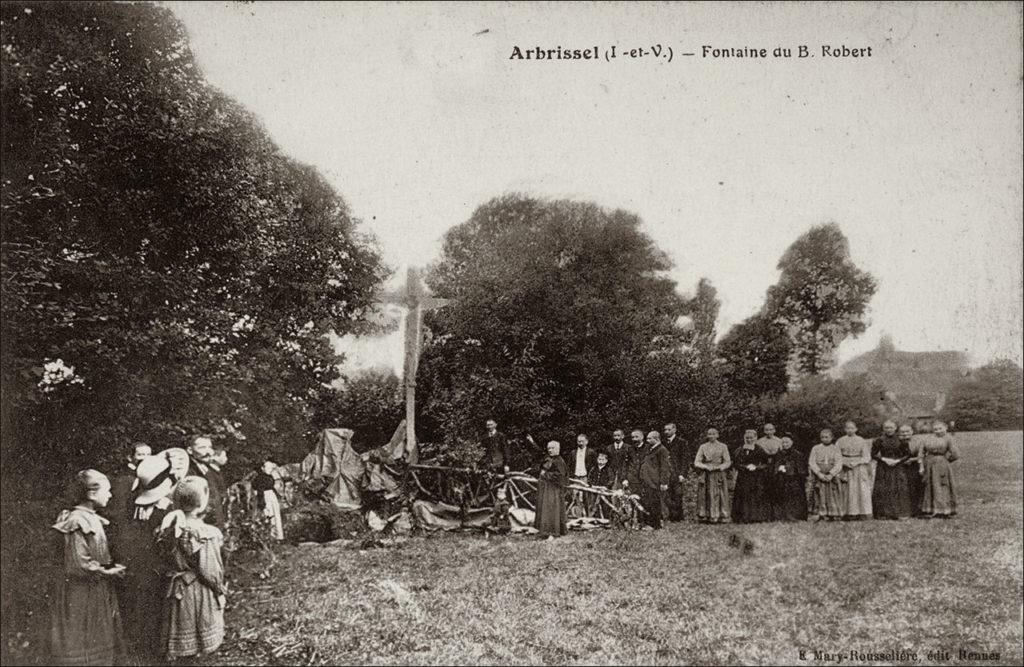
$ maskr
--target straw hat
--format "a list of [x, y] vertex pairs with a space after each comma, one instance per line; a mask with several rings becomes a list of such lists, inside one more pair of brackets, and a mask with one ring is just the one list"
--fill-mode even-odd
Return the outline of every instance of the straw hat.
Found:
[[135, 505], [149, 505], [169, 495], [177, 481], [184, 477], [187, 472], [189, 459], [186, 451], [178, 448], [172, 448], [158, 453], [143, 460], [136, 469], [137, 486], [138, 494], [135, 500]]

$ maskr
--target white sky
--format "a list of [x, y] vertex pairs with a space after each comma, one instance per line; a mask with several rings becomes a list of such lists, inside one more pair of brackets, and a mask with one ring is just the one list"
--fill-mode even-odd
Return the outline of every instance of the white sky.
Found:
[[[287, 154], [314, 165], [330, 180], [380, 242], [386, 259], [395, 270], [436, 259], [444, 230], [467, 219], [478, 204], [509, 191], [593, 200], [640, 214], [646, 231], [674, 259], [681, 292], [691, 291], [701, 275], [711, 278], [723, 302], [720, 331], [756, 312], [777, 275], [775, 264], [786, 247], [811, 225], [834, 219], [850, 239], [854, 261], [880, 279], [867, 335], [842, 347], [842, 359], [874, 347], [881, 332], [891, 333], [899, 349], [965, 349], [978, 364], [1000, 355], [1022, 360], [1022, 155], [1021, 10], [1018, 4], [517, 4], [201, 3], [167, 3], [185, 23], [207, 78], [253, 111]], [[528, 62], [508, 60], [513, 47], [630, 48], [660, 43], [674, 48], [674, 60]], [[703, 46], [811, 46], [813, 59], [710, 59], [677, 55]], [[353, 347], [354, 366], [387, 359], [399, 366], [401, 338], [397, 335]], [[872, 58], [838, 60], [821, 58], [820, 44], [872, 47]]]

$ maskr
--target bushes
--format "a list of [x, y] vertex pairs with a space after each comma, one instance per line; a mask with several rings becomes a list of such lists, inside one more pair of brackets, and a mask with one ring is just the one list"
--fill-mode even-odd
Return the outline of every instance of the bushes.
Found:
[[881, 388], [865, 377], [838, 380], [820, 376], [807, 378], [800, 388], [774, 398], [763, 399], [759, 405], [761, 421], [775, 424], [780, 434], [790, 433], [797, 447], [805, 451], [817, 443], [820, 429], [831, 428], [837, 437], [841, 436], [844, 423], [850, 419], [858, 424], [860, 435], [867, 437], [877, 435], [886, 416], [880, 407]]
[[978, 369], [972, 378], [961, 381], [953, 387], [942, 413], [943, 419], [956, 421], [957, 430], [975, 431], [982, 430], [1021, 430], [1024, 426], [1024, 382], [1021, 367], [1009, 360], [998, 360]]

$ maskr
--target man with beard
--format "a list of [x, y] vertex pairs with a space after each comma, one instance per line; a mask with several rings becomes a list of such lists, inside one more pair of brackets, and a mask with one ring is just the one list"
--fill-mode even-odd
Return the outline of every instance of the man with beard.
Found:
[[188, 475], [201, 477], [207, 480], [209, 488], [209, 498], [208, 507], [203, 519], [207, 523], [223, 529], [225, 521], [224, 494], [225, 493], [223, 479], [220, 472], [212, 465], [215, 454], [211, 438], [204, 436], [200, 436], [193, 439], [187, 450], [189, 457]]

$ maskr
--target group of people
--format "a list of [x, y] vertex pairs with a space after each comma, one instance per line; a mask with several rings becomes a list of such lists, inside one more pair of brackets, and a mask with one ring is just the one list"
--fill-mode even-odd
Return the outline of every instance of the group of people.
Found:
[[[566, 534], [566, 486], [571, 483], [638, 495], [646, 528], [660, 529], [665, 521], [678, 521], [687, 517], [706, 523], [820, 520], [904, 519], [912, 516], [949, 517], [956, 514], [957, 500], [951, 463], [959, 458], [958, 450], [944, 423], [935, 421], [931, 434], [917, 442], [912, 427], [887, 421], [880, 436], [870, 441], [860, 436], [855, 422], [846, 422], [843, 435], [836, 440], [831, 429], [823, 429], [808, 456], [800, 453], [789, 436], [778, 437], [773, 424], [764, 424], [760, 436], [755, 429], [746, 430], [742, 445], [732, 450], [719, 440], [718, 429], [708, 429], [705, 442], [695, 448], [678, 436], [676, 424], [666, 424], [663, 432], [634, 430], [628, 444], [623, 429], [613, 431], [611, 443], [599, 449], [592, 446], [586, 433], [577, 434], [575, 448], [563, 453], [558, 441], [547, 442], [547, 454], [540, 466], [535, 526], [542, 536]], [[513, 448], [492, 419], [487, 421], [483, 441], [484, 465], [494, 473], [508, 473], [512, 465]]]
[[[148, 445], [138, 442], [131, 448], [126, 469], [112, 480], [94, 468], [80, 471], [71, 482], [68, 500], [72, 507], [61, 512], [53, 528], [61, 535], [62, 556], [51, 602], [51, 654], [55, 664], [108, 665], [128, 655], [134, 665], [208, 654], [218, 649], [224, 639], [224, 610], [227, 592], [223, 548], [226, 516], [226, 492], [220, 469], [226, 461], [223, 451], [214, 450], [210, 437], [195, 437], [187, 449], [171, 448], [154, 455]], [[257, 495], [266, 498], [265, 485], [271, 471], [264, 468], [252, 479]]]

